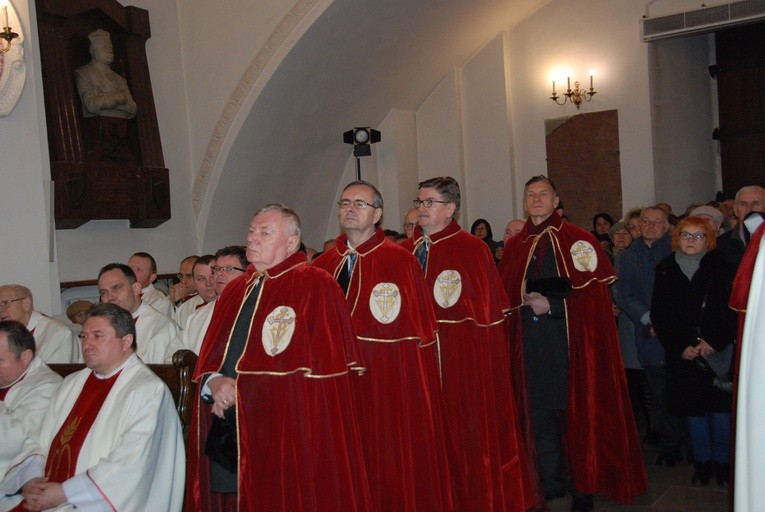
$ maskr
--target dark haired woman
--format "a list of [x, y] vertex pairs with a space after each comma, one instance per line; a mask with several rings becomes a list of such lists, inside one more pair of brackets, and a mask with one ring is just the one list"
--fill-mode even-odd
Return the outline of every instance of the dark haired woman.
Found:
[[496, 250], [498, 246], [497, 242], [493, 240], [493, 235], [491, 227], [487, 220], [480, 218], [471, 225], [471, 234], [481, 239], [489, 246], [492, 256], [497, 263], [496, 256]]

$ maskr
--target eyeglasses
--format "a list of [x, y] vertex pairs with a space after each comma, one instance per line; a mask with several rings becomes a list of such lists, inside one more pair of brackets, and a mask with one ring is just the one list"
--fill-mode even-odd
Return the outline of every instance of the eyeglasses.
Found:
[[644, 224], [648, 226], [661, 226], [666, 224], [666, 221], [662, 220], [655, 220], [641, 219], [639, 223]]
[[426, 199], [422, 200], [416, 199], [412, 203], [415, 208], [419, 208], [421, 204], [426, 208], [431, 208], [434, 203], [447, 204], [451, 201], [443, 201], [432, 199]]
[[215, 265], [217, 266], [210, 266], [211, 270], [215, 273], [221, 272], [232, 273], [236, 271], [241, 272], [246, 272], [246, 270], [238, 267], [230, 266], [219, 266]]
[[681, 239], [685, 240], [689, 240], [694, 239], [698, 241], [700, 241], [706, 238], [706, 234], [702, 232], [694, 233], [687, 232], [683, 231], [679, 235]]
[[6, 309], [14, 302], [25, 299], [27, 297], [20, 297], [12, 299], [0, 300], [0, 310], [4, 310]]
[[175, 276], [180, 280], [182, 280], [185, 278], [189, 279], [193, 279], [193, 275], [191, 274], [185, 274], [179, 273]]
[[342, 209], [347, 209], [352, 206], [359, 209], [365, 209], [369, 207], [378, 208], [374, 204], [366, 203], [368, 202], [358, 199], [352, 201], [346, 199], [338, 201], [337, 205]]
[[409, 223], [404, 223], [402, 226], [405, 230], [412, 229], [414, 228], [416, 224], [411, 222], [407, 222]]

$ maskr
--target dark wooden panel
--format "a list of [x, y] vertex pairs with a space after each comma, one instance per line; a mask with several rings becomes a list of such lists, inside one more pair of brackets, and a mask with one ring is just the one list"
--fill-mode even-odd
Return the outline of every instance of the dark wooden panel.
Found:
[[[124, 7], [116, 0], [37, 0], [37, 19], [40, 37], [42, 72], [52, 176], [55, 182], [55, 216], [57, 229], [76, 228], [91, 219], [129, 219], [131, 227], [142, 228], [154, 227], [170, 219], [170, 199], [169, 172], [165, 167], [145, 49], [146, 40], [151, 36], [148, 11], [134, 7]], [[138, 108], [136, 116], [130, 120], [96, 116], [84, 118], [74, 76], [74, 70], [90, 61], [88, 34], [97, 29], [103, 29], [110, 33], [114, 52], [113, 70], [124, 77]]]
[[564, 206], [565, 213], [570, 221], [589, 231], [592, 230], [591, 219], [597, 212], [607, 212], [616, 220], [622, 216], [622, 203], [618, 121], [617, 110], [582, 114], [546, 121], [546, 150], [548, 175], [555, 183]]
[[754, 184], [765, 185], [765, 97], [762, 92], [765, 88], [765, 24], [761, 23], [716, 32], [715, 37], [716, 49], [719, 115], [719, 129], [723, 190], [732, 195], [742, 186]]

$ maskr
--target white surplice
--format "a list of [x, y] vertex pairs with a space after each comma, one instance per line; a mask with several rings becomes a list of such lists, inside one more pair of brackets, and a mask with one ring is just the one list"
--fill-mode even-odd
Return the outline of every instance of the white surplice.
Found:
[[82, 361], [79, 343], [72, 330], [63, 322], [44, 315], [33, 309], [27, 327], [32, 332], [36, 342], [36, 353], [45, 363], [70, 363]]
[[200, 351], [201, 345], [210, 322], [214, 308], [214, 302], [210, 302], [193, 311], [188, 317], [182, 329], [171, 342], [168, 346], [165, 353], [165, 364], [171, 364], [173, 355], [176, 351], [183, 349], [188, 349], [198, 355]]
[[[66, 491], [72, 502], [55, 510], [72, 510], [75, 504], [78, 510], [163, 511], [173, 512], [182, 510], [185, 475], [185, 453], [180, 423], [171, 394], [163, 382], [137, 358], [131, 356], [105, 400], [80, 450], [74, 477], [64, 482], [65, 489], [76, 489], [75, 499]], [[0, 492], [13, 493], [27, 480], [27, 475], [20, 479], [29, 460], [46, 456], [53, 439], [68, 416], [92, 371], [86, 368], [66, 378], [53, 398], [40, 430], [40, 444], [27, 442], [24, 451], [0, 484]], [[18, 496], [0, 500], [0, 510], [8, 510], [21, 500]]]
[[153, 284], [149, 284], [147, 287], [142, 289], [142, 294], [141, 299], [148, 304], [155, 308], [156, 310], [170, 318], [174, 318], [175, 308], [173, 304], [167, 296], [153, 286]]
[[0, 402], [0, 475], [5, 473], [14, 459], [19, 455], [26, 438], [37, 440], [43, 417], [49, 406], [51, 398], [60, 385], [62, 378], [50, 369], [39, 357], [35, 357], [21, 378], [11, 385], [4, 400]]
[[204, 300], [197, 294], [187, 300], [177, 307], [173, 318], [181, 329], [185, 329], [186, 321], [191, 314], [195, 312], [197, 306], [204, 303]]
[[146, 364], [164, 364], [164, 357], [167, 347], [174, 338], [178, 332], [178, 327], [175, 322], [143, 301], [138, 309], [133, 314], [134, 320], [136, 317], [136, 340], [138, 347], [137, 354]]
[[734, 504], [735, 512], [765, 511], [765, 489], [762, 484], [765, 480], [765, 437], [762, 430], [765, 423], [765, 236], [761, 241], [751, 281], [740, 358], [738, 381], [735, 455]]

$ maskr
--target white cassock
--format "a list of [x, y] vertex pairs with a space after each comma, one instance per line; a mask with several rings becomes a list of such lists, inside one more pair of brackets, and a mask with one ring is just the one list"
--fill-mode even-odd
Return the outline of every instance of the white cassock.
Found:
[[60, 385], [62, 378], [50, 369], [39, 357], [35, 357], [21, 378], [11, 385], [4, 400], [0, 402], [0, 475], [4, 474], [8, 469], [12, 461], [18, 456], [27, 437], [37, 441], [42, 420], [49, 406], [51, 398]]
[[765, 435], [762, 430], [765, 423], [765, 247], [765, 236], [761, 241], [752, 277], [749, 294], [741, 349], [738, 382], [735, 454], [734, 503], [734, 511], [739, 512], [765, 511], [765, 489], [762, 484], [765, 480]]
[[[171, 394], [163, 382], [133, 354], [125, 364], [121, 373], [106, 398], [84, 441], [76, 465], [75, 476], [63, 483], [70, 503], [54, 510], [75, 510], [94, 511], [99, 510], [142, 511], [180, 511], [183, 503], [185, 472], [185, 453], [180, 423]], [[22, 454], [0, 484], [0, 492], [7, 494], [14, 492], [32, 477], [40, 476], [44, 471], [44, 459], [53, 439], [68, 416], [92, 370], [86, 368], [67, 377], [53, 398], [41, 427], [39, 447], [28, 441]], [[21, 496], [10, 496], [0, 501], [0, 511], [8, 510], [21, 501]]]
[[74, 363], [82, 361], [79, 343], [69, 326], [58, 320], [44, 315], [37, 311], [33, 310], [26, 328], [32, 332], [36, 342], [36, 353], [45, 363]]
[[179, 350], [186, 349], [190, 350], [198, 355], [206, 332], [211, 320], [215, 302], [214, 301], [205, 304], [194, 311], [187, 319], [183, 328], [178, 333], [168, 346], [165, 353], [165, 364], [171, 364], [173, 355]]
[[163, 364], [166, 349], [178, 332], [178, 326], [173, 320], [159, 312], [143, 301], [139, 307], [132, 315], [135, 320], [136, 334], [136, 340], [138, 347], [136, 353], [146, 364]]
[[167, 296], [153, 286], [153, 284], [150, 284], [142, 290], [141, 299], [153, 307], [161, 313], [173, 319], [173, 317], [175, 310], [174, 306]]
[[182, 303], [175, 311], [174, 319], [181, 329], [185, 329], [186, 320], [196, 309], [199, 305], [204, 303], [204, 300], [197, 294]]

